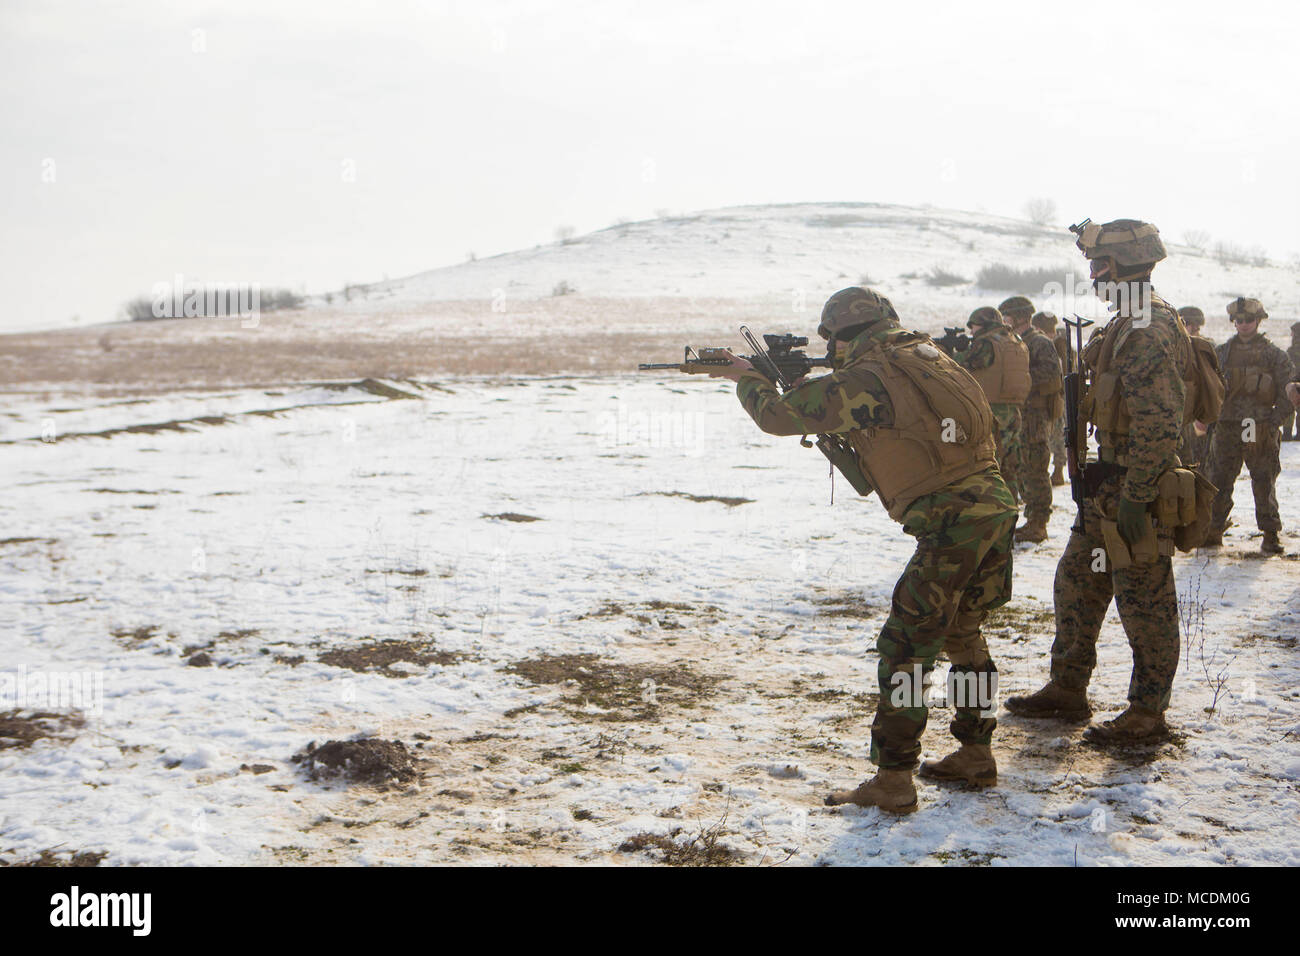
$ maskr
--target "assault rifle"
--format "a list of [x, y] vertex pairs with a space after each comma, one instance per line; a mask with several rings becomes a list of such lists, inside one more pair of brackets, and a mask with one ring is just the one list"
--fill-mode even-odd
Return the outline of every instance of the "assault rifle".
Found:
[[[766, 347], [758, 342], [746, 326], [740, 326], [740, 332], [755, 354], [745, 357], [756, 370], [784, 392], [794, 388], [799, 380], [814, 367], [832, 367], [829, 359], [811, 359], [803, 350], [808, 344], [808, 338], [789, 334], [763, 336]], [[800, 438], [800, 444], [806, 447], [816, 447], [845, 478], [859, 495], [868, 496], [874, 489], [860, 468], [854, 449], [843, 436], [818, 434], [814, 443], [805, 435]], [[697, 351], [686, 345], [683, 363], [639, 364], [639, 370], [675, 369], [689, 371], [698, 366], [724, 366], [730, 364], [725, 348], [702, 348]]]
[[[1076, 530], [1082, 530], [1084, 501], [1087, 491], [1084, 470], [1084, 461], [1080, 460], [1080, 450], [1086, 459], [1086, 444], [1080, 443], [1081, 415], [1080, 403], [1083, 384], [1083, 366], [1081, 355], [1083, 349], [1082, 329], [1095, 323], [1076, 314], [1072, 322], [1068, 317], [1063, 320], [1067, 328], [1066, 340], [1067, 372], [1064, 377], [1064, 394], [1065, 406], [1064, 439], [1073, 500], [1077, 508]], [[1074, 344], [1070, 339], [1071, 330], [1074, 335]]]
[[[740, 329], [757, 355], [745, 357], [776, 384], [777, 380], [769, 368], [773, 366], [786, 383], [795, 383], [815, 367], [831, 368], [829, 359], [810, 359], [803, 350], [808, 344], [808, 338], [787, 334], [765, 334], [766, 349], [756, 343], [745, 326]], [[678, 363], [639, 364], [638, 370], [676, 369], [689, 372], [692, 367], [709, 366], [723, 366], [731, 364], [724, 347], [705, 347], [698, 350], [686, 345], [683, 361]], [[757, 352], [765, 354], [768, 360], [769, 370], [761, 367]]]
[[956, 352], [964, 352], [970, 348], [971, 339], [963, 327], [944, 327], [944, 335], [935, 340], [935, 344], [951, 357]]

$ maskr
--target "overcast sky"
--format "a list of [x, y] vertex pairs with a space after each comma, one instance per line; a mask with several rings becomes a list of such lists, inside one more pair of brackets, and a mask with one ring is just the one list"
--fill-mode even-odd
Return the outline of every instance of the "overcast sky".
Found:
[[1052, 197], [1065, 220], [1146, 217], [1176, 242], [1191, 228], [1287, 259], [1300, 252], [1300, 81], [1296, 7], [1281, 3], [935, 3], [481, 2], [65, 2], [4, 0], [0, 5], [0, 274], [5, 288], [0, 330], [108, 321], [125, 300], [178, 273], [205, 281], [251, 281], [323, 291], [550, 241], [562, 224], [583, 232], [656, 211], [809, 200], [925, 203], [1018, 216], [1029, 197]]

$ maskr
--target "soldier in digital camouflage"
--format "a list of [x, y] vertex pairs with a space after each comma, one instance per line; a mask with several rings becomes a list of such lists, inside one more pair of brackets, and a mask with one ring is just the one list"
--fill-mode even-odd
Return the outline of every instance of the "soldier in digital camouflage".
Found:
[[969, 349], [954, 354], [953, 358], [974, 377], [984, 391], [994, 418], [994, 435], [998, 465], [1003, 477], [1017, 504], [1020, 500], [1019, 468], [1022, 437], [1022, 407], [1030, 392], [1031, 384], [1028, 349], [1004, 322], [1001, 313], [993, 307], [981, 307], [972, 312], [967, 323], [971, 338]]
[[1259, 330], [1268, 313], [1257, 299], [1239, 297], [1228, 304], [1227, 311], [1237, 333], [1217, 348], [1220, 366], [1228, 385], [1228, 392], [1210, 441], [1208, 479], [1219, 489], [1213, 505], [1210, 534], [1204, 545], [1219, 546], [1233, 505], [1233, 486], [1244, 462], [1250, 473], [1257, 526], [1264, 533], [1260, 551], [1267, 556], [1283, 553], [1279, 537], [1282, 528], [1275, 487], [1280, 470], [1280, 427], [1284, 413], [1291, 410], [1286, 387], [1295, 372], [1290, 357]]
[[[1209, 424], [1192, 421], [1185, 424], [1182, 431], [1178, 454], [1183, 464], [1204, 466], [1207, 461], [1209, 444]], [[1197, 306], [1186, 306], [1178, 309], [1178, 315], [1183, 321], [1190, 336], [1201, 338], [1208, 342], [1212, 340], [1201, 334], [1206, 321], [1203, 311]]]
[[[1050, 484], [1055, 487], [1063, 486], [1066, 482], [1064, 472], [1066, 461], [1064, 437], [1064, 406], [1062, 401], [1059, 413], [1048, 429], [1048, 445], [1052, 458], [1052, 472], [1050, 478]], [[1058, 318], [1051, 312], [1037, 312], [1032, 319], [1032, 324], [1051, 340], [1058, 357], [1058, 363], [1063, 375], [1068, 372], [1068, 349], [1065, 341], [1063, 329], [1058, 329]]]
[[851, 803], [903, 814], [917, 808], [914, 778], [928, 715], [924, 690], [938, 654], [944, 651], [952, 665], [948, 703], [956, 711], [949, 728], [961, 747], [943, 759], [923, 764], [921, 775], [984, 787], [996, 783], [997, 766], [990, 746], [996, 722], [996, 669], [980, 630], [986, 614], [1009, 600], [1012, 577], [1012, 539], [1017, 509], [995, 463], [991, 413], [978, 384], [922, 334], [903, 330], [890, 301], [872, 290], [855, 287], [839, 291], [826, 302], [818, 332], [827, 341], [833, 374], [802, 382], [783, 395], [745, 360], [731, 355], [732, 365], [699, 370], [736, 381], [739, 401], [763, 432], [776, 435], [836, 434], [847, 437], [867, 478], [889, 513], [918, 544], [894, 590], [890, 614], [877, 639], [879, 703], [872, 727], [871, 756], [878, 773], [855, 789], [834, 792], [825, 799], [829, 805]]
[[[1300, 439], [1300, 423], [1297, 419], [1296, 409], [1292, 408], [1285, 410], [1283, 421], [1283, 430], [1282, 441], [1290, 441]], [[1295, 322], [1290, 325], [1291, 343], [1287, 350], [1287, 354], [1295, 370], [1300, 374], [1300, 322]]]
[[1028, 350], [1031, 387], [1023, 407], [1020, 455], [1017, 473], [1023, 498], [1025, 522], [1015, 533], [1015, 541], [1043, 542], [1048, 537], [1047, 526], [1052, 510], [1052, 488], [1050, 474], [1050, 431], [1063, 413], [1063, 378], [1061, 362], [1052, 339], [1032, 324], [1035, 310], [1029, 299], [1023, 296], [1013, 296], [1002, 302], [998, 309]]
[[1118, 220], [1100, 226], [1085, 222], [1078, 230], [1078, 246], [1090, 262], [1094, 289], [1115, 313], [1105, 327], [1095, 332], [1081, 358], [1090, 375], [1084, 402], [1078, 461], [1085, 462], [1087, 425], [1096, 430], [1097, 458], [1084, 466], [1085, 502], [1057, 568], [1054, 585], [1056, 637], [1051, 650], [1051, 679], [1038, 693], [1006, 701], [1009, 712], [1025, 717], [1086, 719], [1091, 713], [1086, 691], [1096, 662], [1096, 647], [1102, 623], [1113, 598], [1132, 650], [1133, 670], [1128, 692], [1129, 707], [1116, 718], [1090, 727], [1085, 736], [1099, 742], [1122, 742], [1157, 737], [1167, 732], [1165, 718], [1180, 651], [1178, 604], [1172, 565], [1173, 529], [1155, 526], [1150, 515], [1164, 475], [1177, 465], [1176, 450], [1184, 415], [1185, 381], [1192, 373], [1192, 344], [1173, 308], [1150, 289], [1151, 269], [1167, 255], [1155, 226], [1134, 220]]

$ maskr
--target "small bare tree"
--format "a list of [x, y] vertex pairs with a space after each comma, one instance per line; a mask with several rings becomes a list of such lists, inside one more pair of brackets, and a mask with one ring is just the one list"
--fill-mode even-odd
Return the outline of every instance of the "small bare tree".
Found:
[[556, 239], [561, 242], [567, 242], [575, 236], [576, 232], [575, 226], [567, 225], [562, 225], [557, 227], [554, 234]]
[[1028, 220], [1036, 225], [1045, 226], [1052, 224], [1057, 216], [1057, 207], [1055, 201], [1048, 198], [1035, 198], [1028, 201], [1024, 207], [1024, 212]]
[[1198, 229], [1192, 229], [1184, 232], [1184, 240], [1187, 245], [1196, 250], [1203, 253], [1209, 248], [1211, 238], [1208, 232]]

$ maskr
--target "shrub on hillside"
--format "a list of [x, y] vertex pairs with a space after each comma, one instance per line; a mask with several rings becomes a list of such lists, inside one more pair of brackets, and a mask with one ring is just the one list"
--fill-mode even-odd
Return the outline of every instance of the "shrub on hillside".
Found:
[[1070, 266], [1031, 268], [1021, 269], [999, 263], [981, 268], [976, 279], [976, 285], [983, 289], [1013, 292], [1023, 294], [1041, 293], [1049, 283], [1062, 284], [1068, 279], [1077, 284], [1081, 277]]
[[944, 265], [934, 265], [925, 279], [929, 286], [942, 287], [968, 284], [971, 280], [948, 270]]

